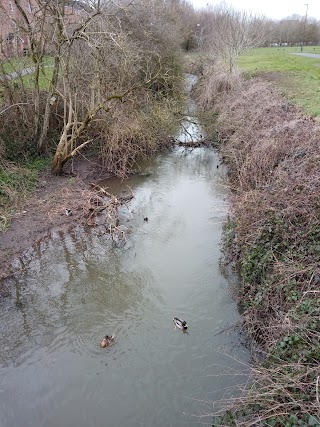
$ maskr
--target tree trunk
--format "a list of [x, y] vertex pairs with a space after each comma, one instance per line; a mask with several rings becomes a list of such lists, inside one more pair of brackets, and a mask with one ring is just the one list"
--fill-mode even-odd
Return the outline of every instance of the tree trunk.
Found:
[[[65, 126], [59, 141], [53, 161], [52, 168], [52, 172], [57, 175], [61, 175], [64, 164], [74, 156], [77, 152], [91, 141], [91, 139], [81, 144], [75, 148], [77, 140], [83, 133], [88, 127], [91, 122], [97, 113], [104, 107], [104, 103], [102, 103], [89, 111], [88, 111], [82, 122], [80, 122], [76, 128], [72, 132], [72, 134], [68, 140], [68, 133], [72, 128], [74, 124], [72, 120], [74, 113], [71, 106], [70, 108], [68, 122]], [[120, 98], [117, 96], [111, 96], [108, 100], [115, 98]], [[111, 109], [104, 109], [108, 112]]]
[[51, 91], [47, 96], [44, 115], [42, 127], [40, 136], [38, 140], [37, 147], [38, 153], [44, 152], [47, 148], [47, 144], [46, 139], [49, 127], [52, 105], [52, 98], [56, 89], [58, 80], [60, 63], [60, 52], [55, 58], [54, 68], [51, 83]]
[[57, 148], [53, 161], [52, 166], [52, 173], [55, 175], [61, 175], [63, 171], [63, 167], [66, 161], [67, 160], [63, 161], [65, 156], [64, 155], [62, 151]]
[[34, 83], [34, 110], [35, 114], [34, 119], [34, 136], [35, 140], [38, 138], [40, 122], [40, 94], [39, 81], [40, 67], [39, 63], [36, 63], [36, 65], [34, 77], [35, 78]]

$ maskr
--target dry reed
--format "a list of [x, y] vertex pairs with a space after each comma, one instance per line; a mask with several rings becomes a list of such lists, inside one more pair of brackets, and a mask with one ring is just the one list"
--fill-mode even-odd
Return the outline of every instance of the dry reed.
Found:
[[232, 190], [232, 214], [226, 229], [226, 243], [242, 273], [242, 285], [239, 292], [241, 304], [244, 310], [244, 326], [254, 341], [258, 343], [265, 355], [263, 362], [253, 369], [253, 381], [240, 398], [230, 402], [228, 412], [217, 420], [215, 425], [259, 426], [295, 426], [320, 425], [319, 382], [320, 336], [320, 150], [319, 127], [314, 119], [303, 116], [295, 107], [291, 105], [268, 83], [256, 79], [243, 82], [221, 96], [215, 97], [215, 107], [219, 113], [218, 128], [221, 145], [221, 154], [229, 166], [229, 177]]

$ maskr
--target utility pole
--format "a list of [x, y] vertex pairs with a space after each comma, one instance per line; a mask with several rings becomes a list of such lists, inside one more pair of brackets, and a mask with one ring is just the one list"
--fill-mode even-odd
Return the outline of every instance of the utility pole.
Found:
[[308, 4], [304, 4], [306, 7], [306, 11], [304, 23], [303, 38], [302, 42], [301, 43], [301, 53], [303, 50], [303, 44], [307, 43], [306, 42], [306, 27], [308, 11]]

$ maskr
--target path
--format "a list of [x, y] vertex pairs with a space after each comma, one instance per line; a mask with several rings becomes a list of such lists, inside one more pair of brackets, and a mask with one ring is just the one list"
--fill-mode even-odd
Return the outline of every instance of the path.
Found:
[[291, 53], [289, 54], [295, 55], [307, 57], [318, 59], [320, 58], [320, 54], [306, 53]]
[[[20, 77], [34, 73], [36, 68], [35, 67], [25, 68], [21, 70], [7, 74], [6, 77], [9, 80], [13, 80], [19, 77]], [[48, 68], [52, 67], [51, 65], [47, 65], [43, 68]], [[2, 79], [0, 76], [0, 81], [2, 81]]]

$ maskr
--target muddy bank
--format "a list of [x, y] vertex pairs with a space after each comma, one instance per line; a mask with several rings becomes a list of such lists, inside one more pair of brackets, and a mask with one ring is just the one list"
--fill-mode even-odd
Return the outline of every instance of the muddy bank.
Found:
[[[52, 175], [50, 171], [43, 172], [39, 175], [37, 189], [19, 209], [14, 216], [10, 228], [6, 231], [1, 233], [0, 246], [0, 292], [5, 296], [8, 292], [5, 278], [13, 273], [11, 264], [14, 259], [39, 240], [48, 236], [53, 232], [71, 229], [78, 225], [84, 226], [88, 218], [86, 210], [92, 196], [92, 184], [109, 177], [97, 164], [79, 156], [67, 170], [65, 174], [59, 177]], [[66, 215], [66, 209], [71, 209], [73, 215]]]

